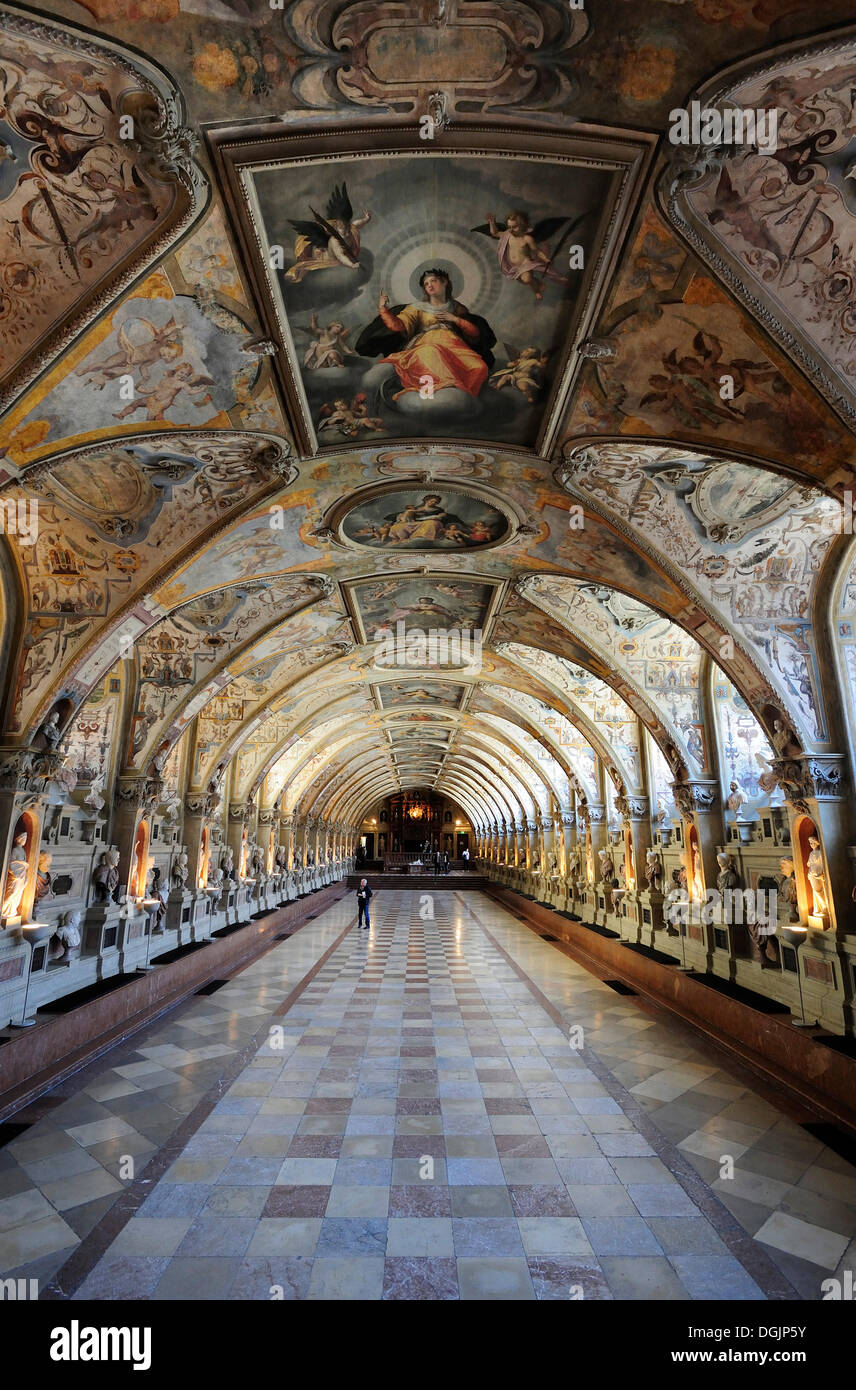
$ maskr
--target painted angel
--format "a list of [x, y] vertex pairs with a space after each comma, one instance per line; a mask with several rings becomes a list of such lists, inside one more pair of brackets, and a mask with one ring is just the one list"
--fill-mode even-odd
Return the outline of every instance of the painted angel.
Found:
[[345, 356], [358, 356], [346, 341], [350, 331], [341, 322], [335, 321], [324, 327], [319, 326], [316, 313], [312, 312], [309, 329], [300, 330], [310, 335], [313, 339], [303, 355], [304, 367], [310, 370], [329, 367], [343, 367]]
[[[506, 278], [519, 281], [532, 290], [537, 301], [542, 299], [545, 278], [561, 284], [568, 284], [570, 278], [552, 269], [552, 265], [562, 245], [583, 218], [578, 218], [572, 222], [567, 217], [552, 217], [543, 219], [533, 226], [526, 212], [516, 209], [509, 212], [504, 223], [498, 223], [493, 213], [488, 213], [488, 221], [470, 230], [489, 236], [498, 242], [497, 255], [500, 272]], [[551, 252], [546, 244], [547, 239], [564, 227], [565, 231]]]
[[545, 380], [545, 371], [550, 355], [549, 351], [543, 352], [534, 346], [518, 349], [507, 342], [503, 344], [509, 359], [507, 365], [492, 373], [490, 377], [490, 383], [497, 391], [508, 387], [515, 388], [523, 394], [528, 403], [534, 404], [542, 393]]
[[340, 186], [334, 186], [323, 217], [310, 206], [313, 221], [296, 221], [289, 219], [290, 224], [298, 234], [295, 243], [294, 262], [283, 276], [288, 283], [299, 283], [308, 272], [344, 266], [353, 270], [359, 270], [360, 239], [359, 229], [371, 220], [371, 214], [367, 208], [361, 218], [355, 218], [345, 182]]

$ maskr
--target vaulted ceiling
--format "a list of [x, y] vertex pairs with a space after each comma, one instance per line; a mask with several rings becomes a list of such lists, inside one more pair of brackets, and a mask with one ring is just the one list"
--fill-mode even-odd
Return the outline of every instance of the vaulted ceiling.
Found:
[[[70, 783], [152, 772], [201, 790], [232, 763], [234, 793], [351, 824], [397, 788], [437, 787], [481, 823], [597, 798], [595, 755], [619, 792], [640, 789], [650, 755], [681, 777], [711, 776], [711, 738], [701, 693], [713, 673], [727, 677], [769, 738], [778, 719], [803, 751], [843, 751], [847, 742], [829, 649], [850, 543], [840, 520], [856, 471], [853, 335], [856, 331], [856, 41], [850, 0], [585, 0], [420, 0], [396, 6], [364, 0], [111, 0], [55, 0], [32, 11], [0, 4], [0, 501], [3, 505], [4, 745], [26, 744], [61, 699]], [[694, 101], [778, 111], [777, 148], [671, 143], [671, 112]], [[429, 302], [420, 281], [437, 268], [450, 277]]]

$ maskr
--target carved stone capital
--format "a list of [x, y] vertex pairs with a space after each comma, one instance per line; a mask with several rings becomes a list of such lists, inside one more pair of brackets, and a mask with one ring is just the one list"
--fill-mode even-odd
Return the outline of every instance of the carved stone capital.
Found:
[[717, 804], [719, 795], [717, 786], [715, 782], [688, 781], [686, 782], [674, 782], [671, 787], [674, 802], [680, 813], [686, 819], [691, 819], [695, 813], [712, 811]]
[[251, 803], [247, 801], [229, 802], [228, 813], [229, 821], [233, 823], [244, 823], [249, 819]]
[[259, 825], [269, 826], [275, 823], [277, 819], [277, 812], [272, 808], [264, 808], [259, 811], [258, 816]]
[[602, 824], [606, 821], [606, 807], [601, 803], [589, 803], [583, 810], [583, 815], [586, 823], [591, 825]]
[[844, 764], [843, 754], [830, 755], [806, 755], [800, 758], [779, 759], [772, 762], [772, 770], [787, 801], [802, 811], [803, 805], [796, 805], [811, 799], [822, 801], [842, 799], [845, 789]]
[[115, 798], [117, 805], [136, 809], [151, 815], [164, 797], [166, 790], [164, 781], [158, 777], [119, 777], [116, 784]]
[[649, 812], [649, 802], [647, 797], [641, 796], [623, 795], [616, 798], [616, 807], [623, 819], [629, 821], [637, 821], [646, 819]]
[[48, 784], [53, 781], [62, 765], [63, 753], [53, 750], [12, 749], [0, 753], [0, 789], [22, 795], [36, 797], [47, 793]]
[[184, 802], [185, 815], [204, 818], [212, 814], [218, 800], [216, 796], [207, 792], [185, 793]]

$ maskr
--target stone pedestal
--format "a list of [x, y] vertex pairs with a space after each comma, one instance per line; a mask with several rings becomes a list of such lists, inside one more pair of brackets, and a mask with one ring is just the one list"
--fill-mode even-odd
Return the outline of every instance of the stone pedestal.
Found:
[[798, 951], [804, 1016], [809, 1020], [815, 1019], [822, 1026], [839, 1035], [844, 1035], [847, 1012], [845, 1006], [844, 972], [848, 967], [847, 956], [840, 953], [834, 932], [809, 930], [805, 943]]
[[186, 941], [190, 939], [192, 931], [192, 917], [193, 893], [186, 888], [173, 888], [167, 897], [166, 930], [178, 932], [179, 941]]
[[30, 946], [20, 938], [19, 934], [9, 931], [0, 931], [0, 1027], [5, 1027], [10, 1021], [19, 1021], [22, 1014], [29, 970]]
[[103, 956], [108, 953], [118, 951], [120, 928], [122, 924], [122, 909], [118, 904], [111, 902], [105, 904], [95, 903], [87, 909], [82, 926], [82, 947], [81, 954], [87, 956]]
[[636, 892], [635, 899], [638, 907], [640, 928], [640, 942], [654, 947], [656, 933], [663, 931], [665, 926], [663, 909], [664, 897], [663, 893], [657, 889], [645, 888]]

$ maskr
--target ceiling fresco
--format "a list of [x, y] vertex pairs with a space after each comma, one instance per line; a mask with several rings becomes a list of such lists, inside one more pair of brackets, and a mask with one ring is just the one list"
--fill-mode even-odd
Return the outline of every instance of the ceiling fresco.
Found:
[[715, 92], [703, 92], [705, 102], [725, 101], [742, 109], [776, 113], [776, 146], [744, 145], [729, 158], [709, 161], [699, 149], [696, 168], [673, 168], [664, 175], [662, 191], [671, 220], [736, 295], [746, 303], [762, 305], [762, 320], [852, 426], [856, 418], [856, 387], [853, 374], [854, 318], [853, 291], [856, 268], [856, 201], [851, 182], [856, 143], [854, 138], [852, 81], [856, 54], [856, 33], [796, 48], [735, 74]]
[[595, 260], [594, 238], [611, 183], [608, 171], [537, 162], [420, 152], [420, 156], [361, 158], [359, 164], [326, 162], [316, 169], [278, 165], [253, 171], [251, 193], [258, 207], [265, 247], [284, 246], [286, 260], [275, 281], [281, 323], [287, 329], [314, 433], [322, 446], [362, 438], [465, 435], [533, 446], [569, 332], [582, 277], [569, 269], [568, 246], [581, 247], [580, 264]]
[[[388, 7], [371, 0], [300, 0], [279, 10], [262, 0], [50, 0], [35, 13], [2, 5], [0, 84], [0, 499], [5, 668], [3, 748], [32, 746], [56, 702], [63, 704], [62, 777], [79, 805], [117, 777], [161, 777], [167, 802], [217, 786], [234, 800], [357, 819], [399, 788], [441, 788], [480, 815], [515, 823], [645, 793], [664, 807], [676, 780], [737, 781], [750, 805], [760, 803], [762, 767], [780, 752], [850, 755], [843, 706], [856, 719], [856, 600], [847, 497], [856, 487], [853, 354], [854, 204], [851, 2], [782, 0], [602, 0], [577, 10], [562, 0], [434, 0]], [[777, 150], [678, 147], [668, 139], [669, 112], [692, 94], [778, 111]]]
[[0, 406], [7, 404], [47, 360], [151, 261], [164, 252], [199, 214], [205, 201], [204, 179], [179, 131], [184, 102], [161, 68], [93, 37], [83, 42], [62, 27], [4, 6], [0, 45], [0, 142], [4, 153], [0, 173], [0, 262], [4, 266], [0, 291]]

